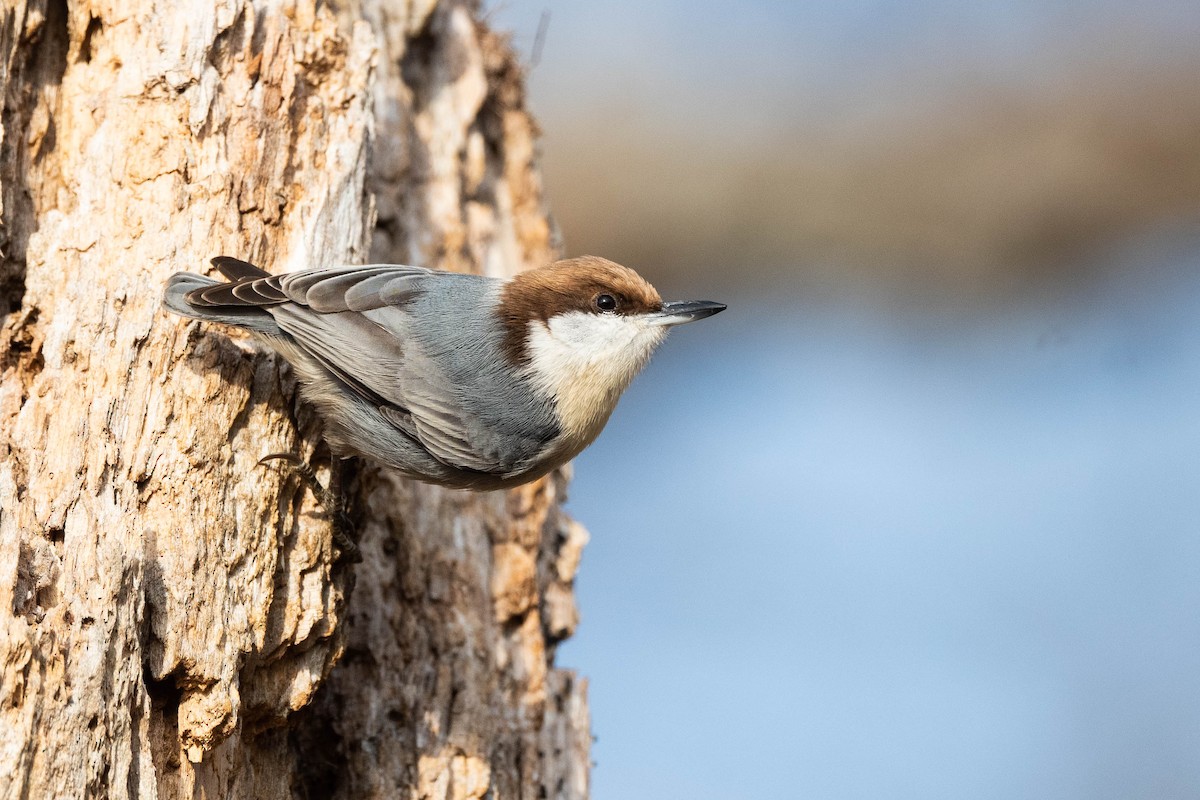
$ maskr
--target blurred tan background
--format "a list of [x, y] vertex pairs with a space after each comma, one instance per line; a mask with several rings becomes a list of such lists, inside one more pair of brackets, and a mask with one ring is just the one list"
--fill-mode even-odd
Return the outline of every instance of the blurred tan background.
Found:
[[570, 251], [604, 253], [655, 274], [711, 269], [714, 279], [764, 285], [854, 282], [913, 292], [958, 295], [1020, 291], [1040, 277], [1087, 272], [1089, 259], [1124, 237], [1175, 222], [1194, 222], [1200, 212], [1200, 29], [1194, 4], [1034, 3], [907, 3], [792, 4], [787, 3], [539, 4], [510, 2], [494, 13], [513, 26], [518, 47], [540, 50], [531, 77], [532, 99], [545, 127], [544, 168], [552, 202]]

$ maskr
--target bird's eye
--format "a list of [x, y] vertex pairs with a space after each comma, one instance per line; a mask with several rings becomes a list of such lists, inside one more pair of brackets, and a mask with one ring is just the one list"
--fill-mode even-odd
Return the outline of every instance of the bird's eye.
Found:
[[612, 311], [616, 309], [617, 305], [617, 301], [615, 297], [609, 294], [601, 294], [596, 297], [594, 302], [596, 307], [602, 311]]

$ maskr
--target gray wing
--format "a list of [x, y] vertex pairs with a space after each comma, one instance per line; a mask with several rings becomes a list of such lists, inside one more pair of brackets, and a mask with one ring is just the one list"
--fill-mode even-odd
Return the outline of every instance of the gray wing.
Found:
[[230, 283], [200, 286], [184, 295], [192, 306], [233, 312], [252, 309], [268, 312], [282, 330], [358, 398], [378, 408], [382, 416], [429, 452], [439, 462], [458, 469], [494, 474], [507, 473], [543, 450], [545, 443], [558, 434], [557, 421], [545, 404], [500, 364], [500, 331], [491, 314], [496, 282], [487, 278], [401, 265], [370, 265], [268, 275], [249, 264], [229, 258], [216, 265], [232, 279]]
[[[277, 287], [291, 302], [274, 305], [268, 309], [282, 328], [362, 399], [374, 404], [389, 422], [418, 442], [437, 460], [453, 468], [495, 474], [510, 472], [524, 460], [541, 451], [545, 442], [558, 433], [558, 427], [525, 386], [514, 384], [513, 377], [498, 361], [500, 332], [491, 315], [495, 284], [491, 279], [405, 267], [375, 266], [344, 270], [326, 270], [280, 276]], [[502, 411], [512, 408], [519, 420]]]
[[209, 286], [190, 292], [185, 299], [196, 307], [267, 307], [292, 302], [322, 313], [371, 310], [390, 305], [401, 305], [411, 298], [417, 281], [435, 273], [429, 269], [399, 265], [374, 265], [315, 270], [277, 275], [255, 274], [256, 266], [223, 257], [213, 261], [228, 276], [245, 276], [226, 283]]

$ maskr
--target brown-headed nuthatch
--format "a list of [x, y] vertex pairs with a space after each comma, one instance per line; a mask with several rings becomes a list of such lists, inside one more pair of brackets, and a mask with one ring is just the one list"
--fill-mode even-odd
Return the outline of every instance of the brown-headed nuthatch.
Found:
[[451, 487], [487, 490], [513, 487], [540, 477], [574, 457], [598, 436], [622, 393], [672, 327], [721, 312], [726, 306], [708, 301], [664, 303], [656, 290], [633, 270], [594, 256], [569, 259], [503, 279], [395, 265], [369, 265], [272, 275], [246, 262], [223, 256], [212, 261], [229, 282], [178, 272], [167, 283], [163, 305], [181, 316], [243, 328], [279, 352], [297, 370], [303, 397], [319, 411], [330, 448], [336, 457], [365, 456], [419, 480]]

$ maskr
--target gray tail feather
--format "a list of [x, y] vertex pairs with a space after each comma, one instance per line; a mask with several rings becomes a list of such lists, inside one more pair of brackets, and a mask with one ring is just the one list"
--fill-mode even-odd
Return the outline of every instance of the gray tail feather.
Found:
[[230, 325], [270, 335], [281, 335], [282, 332], [269, 313], [259, 308], [247, 307], [195, 307], [187, 301], [186, 295], [194, 290], [216, 285], [221, 282], [210, 278], [186, 272], [180, 272], [173, 275], [168, 279], [163, 298], [163, 307], [178, 315], [193, 319]]

